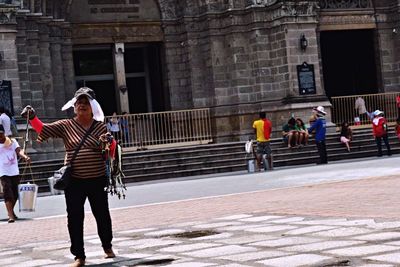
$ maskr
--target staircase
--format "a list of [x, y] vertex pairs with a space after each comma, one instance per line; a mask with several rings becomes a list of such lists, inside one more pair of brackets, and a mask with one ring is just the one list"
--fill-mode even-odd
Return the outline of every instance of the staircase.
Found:
[[[130, 183], [142, 181], [210, 174], [240, 171], [246, 171], [247, 161], [248, 157], [245, 152], [244, 147], [244, 142], [231, 142], [229, 143], [224, 143], [154, 150], [140, 151], [125, 153], [123, 160], [123, 169], [126, 176], [125, 183]], [[354, 140], [351, 144], [351, 152], [348, 152], [344, 145], [339, 142], [339, 133], [327, 134], [327, 145], [328, 161], [376, 156], [377, 150], [375, 142], [372, 136], [372, 130], [369, 128], [353, 130], [353, 136]], [[275, 168], [313, 163], [317, 162], [318, 156], [317, 150], [313, 140], [311, 139], [308, 146], [290, 149], [285, 146], [280, 138], [276, 138], [271, 141], [271, 145], [273, 153], [274, 166]], [[33, 178], [38, 185], [41, 192], [50, 191], [47, 182], [47, 178], [52, 176], [54, 171], [62, 167], [63, 159], [49, 160], [32, 163]], [[389, 138], [393, 154], [400, 153], [400, 148], [399, 141], [395, 135], [393, 129], [389, 133]], [[30, 175], [25, 174], [22, 178], [26, 181], [31, 181]], [[21, 163], [21, 173], [23, 173], [23, 163]], [[383, 145], [384, 156], [386, 151]]]

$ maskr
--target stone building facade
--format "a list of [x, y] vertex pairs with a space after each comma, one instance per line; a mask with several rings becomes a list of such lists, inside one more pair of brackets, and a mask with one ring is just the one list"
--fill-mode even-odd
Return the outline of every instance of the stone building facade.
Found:
[[[260, 111], [266, 111], [275, 125], [282, 125], [291, 114], [305, 118], [309, 116], [312, 107], [323, 104], [329, 112], [330, 104], [329, 97], [339, 94], [351, 94], [364, 92], [400, 92], [400, 0], [322, 0], [316, 1], [280, 0], [56, 0], [2, 0], [0, 4], [0, 79], [12, 82], [12, 105], [17, 114], [24, 105], [31, 104], [42, 117], [63, 117], [60, 107], [72, 96], [77, 87], [84, 84], [95, 89], [109, 114], [113, 111], [133, 113], [210, 107], [215, 141], [243, 140], [253, 133], [251, 123]], [[341, 72], [332, 62], [328, 66], [325, 59], [336, 47], [345, 47], [359, 40], [357, 33], [363, 36], [359, 47], [369, 46], [373, 49], [369, 63], [374, 77], [365, 87], [366, 91], [352, 91], [345, 86], [352, 79], [362, 85], [368, 75], [365, 70], [354, 71], [353, 78], [346, 78], [346, 66], [357, 63], [357, 59], [344, 59]], [[299, 67], [304, 64], [313, 67], [310, 91], [304, 91], [299, 82]], [[343, 88], [335, 92], [335, 83], [343, 76]], [[332, 46], [331, 40], [337, 40], [335, 36], [344, 37]]]

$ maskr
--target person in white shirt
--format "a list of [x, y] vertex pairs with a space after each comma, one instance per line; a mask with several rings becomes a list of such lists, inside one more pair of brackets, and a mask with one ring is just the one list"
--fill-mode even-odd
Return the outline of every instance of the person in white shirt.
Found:
[[117, 116], [116, 112], [114, 112], [111, 118], [107, 124], [107, 128], [110, 133], [111, 131], [111, 133], [116, 140], [119, 140], [120, 138], [120, 125], [119, 127], [120, 122]]
[[6, 136], [4, 128], [1, 124], [0, 127], [0, 178], [3, 189], [4, 195], [4, 200], [8, 215], [8, 223], [13, 223], [17, 218], [14, 212], [14, 207], [18, 198], [18, 186], [20, 179], [19, 175], [18, 160], [18, 156], [28, 162], [30, 162], [30, 158], [21, 150], [17, 141]]
[[10, 117], [6, 114], [6, 111], [4, 107], [0, 106], [0, 126], [1, 124], [4, 128], [6, 137], [7, 136], [11, 136], [12, 135], [11, 126], [11, 121]]

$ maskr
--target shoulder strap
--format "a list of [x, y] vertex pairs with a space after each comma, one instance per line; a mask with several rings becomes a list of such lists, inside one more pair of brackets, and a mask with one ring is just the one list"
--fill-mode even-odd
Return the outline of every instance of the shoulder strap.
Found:
[[69, 165], [72, 165], [73, 160], [74, 161], [76, 157], [78, 152], [82, 146], [86, 139], [90, 133], [96, 122], [97, 121], [93, 121], [93, 122], [90, 127], [86, 132], [84, 136], [78, 146], [75, 150], [69, 163]]

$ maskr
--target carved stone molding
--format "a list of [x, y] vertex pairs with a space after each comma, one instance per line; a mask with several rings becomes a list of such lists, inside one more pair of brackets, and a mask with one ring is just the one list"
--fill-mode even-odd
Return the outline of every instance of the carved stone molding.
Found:
[[317, 15], [317, 12], [320, 8], [317, 2], [313, 1], [304, 1], [299, 3], [295, 2], [286, 2], [286, 3], [282, 5], [282, 16], [297, 16], [302, 15], [313, 16]]
[[270, 6], [278, 2], [278, 0], [248, 0], [248, 5], [257, 6]]
[[10, 8], [0, 7], [0, 24], [12, 24], [16, 23], [16, 9], [14, 8]]
[[371, 0], [321, 0], [320, 3], [321, 9], [361, 9], [372, 8], [373, 6]]
[[21, 0], [0, 0], [0, 5], [4, 5], [3, 4], [7, 5], [20, 6], [21, 4]]
[[336, 16], [321, 16], [320, 19], [319, 23], [323, 25], [344, 25], [365, 24], [373, 24], [375, 23], [375, 19], [373, 15], [372, 14], [370, 15], [356, 15]]

